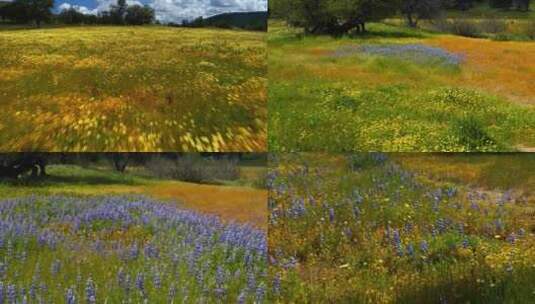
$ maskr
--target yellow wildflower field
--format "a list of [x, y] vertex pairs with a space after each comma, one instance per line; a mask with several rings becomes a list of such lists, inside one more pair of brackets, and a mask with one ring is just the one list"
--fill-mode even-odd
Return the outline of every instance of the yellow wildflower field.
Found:
[[120, 27], [102, 26], [0, 31], [0, 104], [2, 108], [0, 115], [0, 151], [184, 151], [266, 151], [267, 87], [267, 74], [265, 33], [229, 30], [177, 28], [159, 26], [141, 27]]

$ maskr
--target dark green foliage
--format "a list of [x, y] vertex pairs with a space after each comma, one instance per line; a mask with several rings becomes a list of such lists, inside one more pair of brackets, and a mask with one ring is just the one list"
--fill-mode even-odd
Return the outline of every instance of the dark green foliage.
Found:
[[38, 27], [40, 27], [41, 23], [49, 20], [52, 15], [51, 10], [54, 4], [54, 0], [16, 0], [12, 2], [1, 6], [0, 7], [0, 18], [20, 23], [28, 23], [32, 22]]
[[44, 176], [46, 175], [46, 168], [47, 162], [46, 157], [39, 153], [5, 153], [0, 155], [0, 179], [16, 179], [22, 176], [29, 174], [33, 177]]
[[[248, 30], [263, 31], [267, 31], [267, 12], [236, 12], [232, 13], [226, 13], [220, 14], [206, 18], [199, 17], [189, 22], [184, 20], [181, 26], [192, 27], [207, 27], [230, 28], [239, 28]], [[176, 26], [175, 24], [171, 24], [172, 26]]]
[[75, 9], [73, 8], [69, 8], [71, 9], [66, 9], [61, 11], [58, 15], [57, 17], [59, 22], [63, 23], [64, 24], [97, 24], [99, 20], [97, 16], [88, 14], [88, 15], [79, 12]]
[[176, 159], [172, 159], [159, 157], [154, 158], [146, 164], [146, 167], [151, 174], [159, 178], [166, 178], [198, 183], [201, 182], [214, 182], [220, 180], [235, 180], [239, 178], [239, 168], [236, 161], [232, 159], [223, 159], [217, 160], [204, 158], [197, 154], [190, 153]]
[[481, 149], [481, 147], [490, 146], [495, 145], [495, 141], [489, 136], [482, 122], [475, 117], [470, 115], [469, 115], [455, 121], [453, 127], [456, 134], [460, 143], [465, 146], [471, 151], [476, 151]]
[[388, 158], [387, 154], [375, 152], [369, 153], [357, 153], [349, 154], [347, 158], [349, 166], [352, 171], [359, 171], [369, 169], [374, 167], [383, 166], [387, 162]]
[[416, 27], [419, 20], [423, 19], [427, 19], [435, 17], [440, 13], [442, 6], [442, 0], [403, 0], [401, 4], [401, 11], [405, 16], [407, 20], [408, 25], [412, 27]]
[[461, 36], [470, 37], [479, 37], [480, 33], [479, 29], [478, 29], [477, 25], [472, 22], [460, 20], [458, 21], [453, 22], [453, 33]]
[[303, 27], [306, 33], [317, 34], [328, 34], [336, 36], [342, 35], [352, 31], [361, 32], [365, 31], [365, 23], [380, 20], [395, 14], [399, 5], [397, 0], [384, 1], [372, 0], [297, 0], [285, 3], [276, 1], [270, 6], [272, 14], [284, 17], [291, 25]]
[[490, 7], [495, 8], [499, 8], [506, 9], [511, 7], [513, 1], [511, 0], [489, 0], [489, 3]]
[[132, 5], [134, 6], [128, 6], [124, 19], [126, 24], [137, 25], [148, 24], [152, 23], [155, 17], [154, 14], [154, 10], [148, 6]]

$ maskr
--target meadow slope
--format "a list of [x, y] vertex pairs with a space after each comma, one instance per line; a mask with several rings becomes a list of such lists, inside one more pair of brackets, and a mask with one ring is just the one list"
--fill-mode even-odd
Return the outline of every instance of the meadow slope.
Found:
[[207, 29], [187, 29], [155, 26], [145, 27], [77, 27], [0, 31], [0, 103], [3, 110], [0, 116], [0, 151], [36, 150], [49, 151], [261, 151], [266, 150], [266, 46], [264, 33], [242, 31]]
[[266, 230], [267, 207], [265, 203], [267, 199], [267, 190], [255, 188], [243, 183], [247, 180], [259, 179], [264, 174], [266, 168], [256, 167], [252, 168], [246, 167], [241, 168], [241, 178], [236, 184], [224, 185], [190, 183], [176, 180], [151, 178], [133, 169], [124, 174], [101, 168], [86, 168], [70, 165], [53, 165], [48, 167], [48, 176], [44, 179], [33, 182], [7, 183], [0, 183], [0, 199], [5, 199], [35, 195], [47, 196], [54, 195], [79, 196], [94, 196], [113, 195], [117, 196], [144, 195], [178, 207], [190, 209], [201, 213], [218, 216], [225, 222], [237, 222], [251, 225]]
[[292, 28], [279, 21], [271, 21], [268, 34], [269, 56], [269, 148], [277, 151], [512, 151], [535, 146], [535, 91], [531, 82], [535, 75], [535, 44], [529, 42], [509, 41], [505, 42], [448, 35], [377, 23], [370, 25], [368, 34], [352, 37], [335, 38], [324, 36], [305, 36], [300, 29]]
[[[535, 278], [535, 224], [533, 220], [535, 197], [533, 191], [535, 158], [528, 153], [491, 155], [465, 154], [399, 154], [365, 153], [348, 155], [338, 154], [289, 153], [279, 155], [271, 165], [269, 203], [269, 255], [273, 302], [281, 303], [531, 303], [535, 292], [533, 282]], [[518, 172], [519, 178], [509, 178]]]

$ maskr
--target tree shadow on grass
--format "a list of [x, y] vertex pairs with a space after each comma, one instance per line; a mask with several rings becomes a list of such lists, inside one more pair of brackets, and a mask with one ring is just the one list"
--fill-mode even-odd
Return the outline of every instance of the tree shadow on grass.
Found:
[[74, 175], [68, 176], [62, 175], [48, 175], [36, 177], [27, 176], [17, 179], [0, 179], [0, 183], [4, 183], [10, 186], [37, 187], [44, 187], [63, 186], [74, 185], [78, 186], [83, 185], [91, 186], [106, 185], [135, 185], [140, 184], [132, 178], [127, 176], [123, 177], [99, 175]]
[[362, 33], [351, 35], [350, 37], [354, 38], [365, 39], [388, 38], [429, 38], [425, 34], [414, 31], [403, 30], [402, 28], [398, 30], [387, 29], [389, 30], [383, 29], [372, 29]]
[[398, 296], [395, 303], [405, 304], [412, 303], [460, 303], [483, 304], [522, 303], [532, 303], [527, 300], [532, 298], [532, 290], [529, 286], [535, 277], [535, 271], [525, 268], [520, 268], [509, 274], [494, 274], [490, 276], [480, 273], [480, 276], [468, 275], [463, 279], [456, 277], [445, 277], [440, 283], [403, 290]]

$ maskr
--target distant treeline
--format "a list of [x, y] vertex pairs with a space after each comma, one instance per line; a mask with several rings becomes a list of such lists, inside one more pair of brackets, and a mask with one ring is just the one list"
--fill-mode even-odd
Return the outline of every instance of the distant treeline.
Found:
[[0, 2], [0, 21], [22, 24], [27, 24], [32, 23], [39, 27], [42, 23], [63, 24], [103, 24], [126, 25], [136, 25], [149, 24], [155, 22], [155, 16], [154, 11], [150, 6], [131, 5], [127, 5], [125, 0], [118, 0], [116, 5], [112, 5], [109, 11], [104, 11], [100, 12], [96, 15], [88, 14], [84, 14], [71, 7], [71, 8], [62, 10], [59, 14], [53, 14], [51, 10], [54, 5], [54, 0], [15, 0], [12, 2]]
[[267, 155], [264, 153], [36, 153], [33, 152], [29, 153], [0, 153], [0, 181], [3, 179], [15, 179], [29, 175], [33, 177], [42, 177], [47, 175], [46, 166], [53, 164], [72, 164], [84, 166], [94, 164], [110, 163], [117, 172], [124, 172], [128, 166], [144, 166], [149, 164], [154, 165], [155, 160], [162, 164], [162, 160], [166, 160], [175, 161], [185, 159], [189, 161], [195, 160], [199, 160], [201, 165], [203, 160], [217, 161], [222, 160], [232, 161], [235, 163], [241, 162], [249, 164], [257, 164], [265, 166], [267, 162]]
[[235, 12], [233, 13], [224, 13], [206, 18], [200, 17], [190, 21], [184, 20], [181, 24], [170, 23], [171, 26], [190, 27], [206, 27], [229, 28], [239, 28], [247, 30], [260, 31], [267, 31], [267, 12]]
[[[117, 0], [117, 5], [112, 5], [108, 11], [102, 11], [95, 15], [82, 13], [74, 7], [64, 9], [56, 15], [51, 12], [54, 5], [54, 0], [15, 0], [12, 2], [3, 2], [0, 0], [0, 21], [18, 24], [34, 24], [39, 27], [42, 23], [57, 24], [67, 24], [71, 25], [78, 24], [97, 25], [95, 24], [114, 25], [139, 25], [156, 23], [154, 9], [148, 6], [134, 5], [127, 5], [125, 0]], [[267, 31], [267, 12], [241, 12], [239, 13], [226, 13], [206, 18], [199, 17], [191, 21], [186, 20], [179, 24], [175, 23], [169, 23], [169, 26], [198, 27], [240, 28], [248, 30]]]
[[530, 0], [294, 0], [290, 1], [284, 0], [269, 0], [269, 16], [286, 19], [292, 25], [304, 28], [306, 33], [315, 34], [321, 34], [342, 35], [351, 31], [360, 32], [365, 31], [365, 24], [401, 14], [407, 19], [407, 24], [412, 27], [416, 27], [419, 20], [435, 18], [445, 9], [467, 10], [473, 7], [477, 2], [481, 3], [486, 2], [490, 8], [513, 9], [520, 11], [528, 11], [530, 7]]

